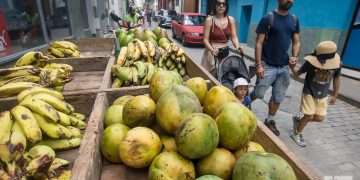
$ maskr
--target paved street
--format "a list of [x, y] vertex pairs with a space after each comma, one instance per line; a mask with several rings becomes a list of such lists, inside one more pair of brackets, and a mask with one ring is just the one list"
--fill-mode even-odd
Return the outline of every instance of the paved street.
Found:
[[[337, 101], [336, 105], [330, 106], [327, 119], [322, 123], [313, 123], [308, 125], [304, 132], [304, 137], [307, 144], [307, 148], [301, 148], [292, 142], [289, 136], [292, 126], [292, 114], [298, 113], [299, 104], [302, 88], [302, 84], [296, 81], [292, 80], [284, 103], [281, 105], [280, 110], [276, 117], [281, 133], [280, 138], [289, 148], [318, 173], [323, 176], [353, 176], [354, 180], [360, 179], [360, 154], [360, 109], [345, 102], [340, 100]], [[258, 116], [259, 120], [263, 120], [267, 114], [267, 107], [266, 103], [271, 95], [269, 90], [264, 100], [258, 100], [253, 103], [253, 109]], [[198, 63], [200, 62], [203, 50], [203, 48], [184, 47], [185, 51]], [[353, 91], [354, 95], [359, 92]], [[254, 84], [254, 80], [252, 80], [252, 84]], [[347, 89], [347, 91], [351, 91], [351, 89]]]

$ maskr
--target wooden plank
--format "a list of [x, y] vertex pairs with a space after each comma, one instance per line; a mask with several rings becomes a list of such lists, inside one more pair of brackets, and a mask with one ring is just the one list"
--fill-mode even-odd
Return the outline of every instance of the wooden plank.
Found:
[[92, 72], [73, 72], [72, 75], [72, 80], [69, 82], [65, 84], [64, 89], [65, 92], [70, 91], [79, 91], [91, 89], [100, 89], [102, 84], [102, 81], [104, 77], [104, 72], [102, 71], [94, 71]]
[[94, 52], [94, 54], [97, 52], [105, 52], [112, 53], [108, 55], [113, 55], [113, 54], [115, 50], [115, 38], [82, 38], [78, 39], [65, 39], [71, 41], [78, 45], [79, 48], [81, 53], [84, 52]]
[[111, 57], [88, 57], [84, 58], [63, 58], [53, 59], [49, 61], [52, 63], [57, 63], [68, 64], [74, 67], [74, 72], [78, 72], [97, 71], [105, 71], [107, 67], [108, 62], [110, 61]]
[[111, 69], [112, 67], [115, 63], [115, 56], [111, 56], [107, 64], [104, 74], [102, 81], [101, 89], [110, 88], [112, 84], [112, 78]]

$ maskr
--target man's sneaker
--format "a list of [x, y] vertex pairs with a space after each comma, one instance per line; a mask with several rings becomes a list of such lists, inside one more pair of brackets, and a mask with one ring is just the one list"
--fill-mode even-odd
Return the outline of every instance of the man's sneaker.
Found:
[[291, 139], [293, 139], [296, 144], [302, 147], [306, 147], [306, 144], [302, 135], [302, 134], [299, 133], [297, 134], [294, 133], [290, 135]]
[[279, 136], [280, 135], [280, 131], [277, 129], [276, 124], [274, 120], [268, 120], [266, 119], [264, 123], [276, 136]]
[[298, 116], [293, 116], [293, 133], [296, 134], [297, 133], [297, 129], [299, 125], [300, 119], [300, 117]]

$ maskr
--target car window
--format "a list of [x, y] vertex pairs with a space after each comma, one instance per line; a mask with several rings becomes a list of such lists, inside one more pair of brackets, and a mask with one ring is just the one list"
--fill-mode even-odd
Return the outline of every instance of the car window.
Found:
[[184, 19], [184, 25], [195, 26], [200, 26], [204, 24], [205, 20], [206, 17], [204, 16], [197, 16], [193, 15], [195, 16], [185, 16]]

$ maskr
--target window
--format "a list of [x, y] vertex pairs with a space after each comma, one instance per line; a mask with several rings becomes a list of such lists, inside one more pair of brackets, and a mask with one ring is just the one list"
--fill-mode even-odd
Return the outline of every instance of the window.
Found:
[[199, 26], [203, 25], [206, 17], [204, 16], [197, 16], [193, 15], [195, 16], [185, 16], [184, 21], [184, 25], [195, 26]]

